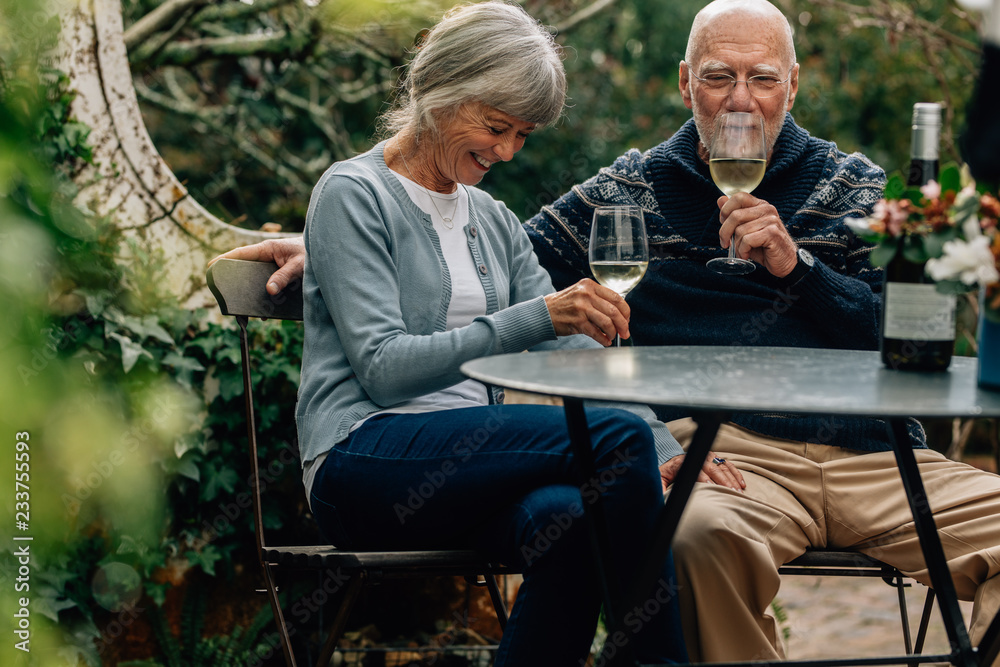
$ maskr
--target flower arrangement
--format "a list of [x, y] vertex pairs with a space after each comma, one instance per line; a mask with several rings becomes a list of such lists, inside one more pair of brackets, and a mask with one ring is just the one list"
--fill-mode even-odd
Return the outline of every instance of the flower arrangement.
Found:
[[997, 229], [1000, 212], [1000, 202], [995, 195], [979, 190], [967, 172], [953, 164], [941, 170], [939, 181], [933, 181], [920, 188], [906, 186], [901, 176], [895, 174], [887, 182], [884, 198], [877, 203], [870, 217], [849, 219], [845, 222], [855, 234], [876, 246], [871, 255], [872, 265], [885, 266], [901, 250], [903, 257], [910, 262], [926, 264], [926, 274], [935, 281], [939, 291], [954, 293], [966, 292], [982, 286], [986, 291], [987, 316], [1000, 322], [1000, 234]]

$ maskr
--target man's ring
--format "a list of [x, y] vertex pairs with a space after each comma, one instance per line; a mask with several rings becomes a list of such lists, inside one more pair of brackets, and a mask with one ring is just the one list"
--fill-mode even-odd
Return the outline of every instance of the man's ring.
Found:
[[722, 464], [726, 463], [726, 459], [719, 457], [713, 457], [712, 462], [718, 465], [722, 465]]

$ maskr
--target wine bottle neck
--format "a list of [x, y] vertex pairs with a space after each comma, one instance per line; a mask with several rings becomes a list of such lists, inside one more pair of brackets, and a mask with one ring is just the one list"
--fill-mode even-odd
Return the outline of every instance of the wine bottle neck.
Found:
[[939, 161], [936, 159], [922, 159], [914, 157], [910, 162], [907, 174], [907, 185], [918, 187], [925, 185], [932, 180], [938, 180], [939, 168]]
[[939, 160], [939, 150], [941, 119], [941, 106], [936, 103], [916, 103], [913, 109], [911, 144], [911, 158], [915, 160], [934, 161]]

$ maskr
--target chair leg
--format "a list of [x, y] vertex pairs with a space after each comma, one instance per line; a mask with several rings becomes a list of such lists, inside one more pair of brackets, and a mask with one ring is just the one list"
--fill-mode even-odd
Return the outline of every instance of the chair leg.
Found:
[[270, 564], [263, 562], [263, 568], [265, 583], [272, 611], [279, 634], [285, 660], [287, 667], [298, 667], [292, 649], [290, 635], [285, 620]]
[[485, 576], [485, 585], [487, 586], [497, 617], [501, 630], [505, 631], [508, 618], [506, 604], [499, 590], [495, 576], [491, 574]]
[[898, 601], [902, 626], [904, 643], [905, 654], [911, 654], [912, 646], [911, 636], [904, 589], [903, 575], [897, 572], [894, 578], [894, 585], [897, 590]]
[[337, 644], [344, 631], [354, 605], [365, 583], [366, 575], [365, 571], [358, 571], [351, 575], [343, 598], [321, 651], [317, 663], [317, 667], [327, 667], [330, 663]]
[[931, 615], [934, 607], [935, 593], [933, 589], [928, 589], [923, 608], [915, 645], [914, 652], [918, 654], [922, 653], [923, 646], [925, 641]]
[[1000, 613], [991, 622], [979, 644], [980, 655], [979, 656], [979, 664], [983, 666], [993, 665], [1000, 653]]

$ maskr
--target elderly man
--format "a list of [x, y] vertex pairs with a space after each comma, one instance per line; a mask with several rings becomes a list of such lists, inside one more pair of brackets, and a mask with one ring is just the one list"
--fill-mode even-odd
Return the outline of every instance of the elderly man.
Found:
[[[765, 345], [877, 349], [882, 274], [868, 263], [869, 249], [844, 227], [844, 218], [868, 213], [881, 195], [885, 174], [862, 155], [848, 155], [797, 126], [790, 114], [798, 89], [799, 76], [790, 27], [783, 15], [766, 0], [715, 0], [696, 15], [680, 72], [680, 92], [694, 116], [669, 140], [644, 153], [632, 150], [526, 223], [537, 253], [559, 289], [587, 274], [586, 242], [594, 206], [634, 202], [644, 207], [653, 258], [645, 279], [629, 297], [634, 344]], [[699, 485], [683, 516], [674, 545], [689, 652], [702, 661], [768, 660], [781, 656], [775, 625], [767, 610], [779, 586], [778, 567], [812, 547], [853, 548], [892, 564], [925, 583], [929, 582], [884, 424], [879, 420], [761, 414], [741, 416], [720, 430], [715, 453], [741, 470], [747, 484], [743, 494], [715, 485]], [[1000, 605], [1000, 478], [950, 460], [926, 448], [923, 429], [914, 420], [909, 431], [959, 595], [976, 601], [970, 634], [976, 642]], [[763, 117], [768, 151], [767, 172], [754, 193], [719, 197], [707, 164], [714, 119], [720, 113], [739, 111]], [[738, 257], [752, 259], [760, 265], [748, 276], [722, 276], [704, 265], [733, 243]], [[695, 428], [689, 419], [670, 421], [674, 435], [686, 445]], [[664, 476], [669, 479], [682, 456], [663, 464]]]
[[[643, 153], [632, 150], [525, 223], [537, 254], [559, 289], [589, 274], [586, 251], [594, 206], [636, 203], [644, 208], [653, 257], [645, 279], [630, 296], [632, 337], [638, 345], [714, 344], [876, 349], [882, 274], [868, 263], [869, 248], [846, 230], [844, 218], [869, 213], [885, 186], [884, 172], [860, 154], [848, 155], [799, 127], [790, 116], [800, 80], [789, 23], [782, 14], [766, 0], [715, 0], [696, 16], [680, 71], [680, 92], [694, 116], [667, 141]], [[698, 485], [684, 514], [674, 544], [688, 649], [700, 661], [771, 660], [782, 654], [769, 606], [779, 587], [778, 567], [813, 547], [858, 549], [893, 565], [924, 583], [929, 581], [884, 425], [880, 420], [770, 414], [743, 415], [721, 428], [715, 446], [717, 457], [704, 465], [704, 481], [719, 481], [738, 468], [746, 487], [742, 493], [723, 483]], [[947, 459], [926, 447], [922, 426], [912, 421], [910, 435], [958, 594], [975, 602], [970, 633], [977, 642], [1000, 606], [1000, 478]], [[722, 198], [711, 180], [707, 160], [715, 116], [730, 111], [749, 112], [764, 119], [768, 153], [767, 172], [754, 193]], [[243, 258], [275, 259], [289, 267], [275, 276], [274, 292], [301, 268], [298, 247], [257, 245], [237, 252]], [[723, 256], [732, 242], [737, 256], [758, 262], [757, 270], [746, 276], [722, 276], [705, 267], [707, 259]], [[681, 414], [663, 415], [682, 444], [689, 442], [695, 426]], [[673, 480], [683, 455], [660, 466], [665, 484]]]

